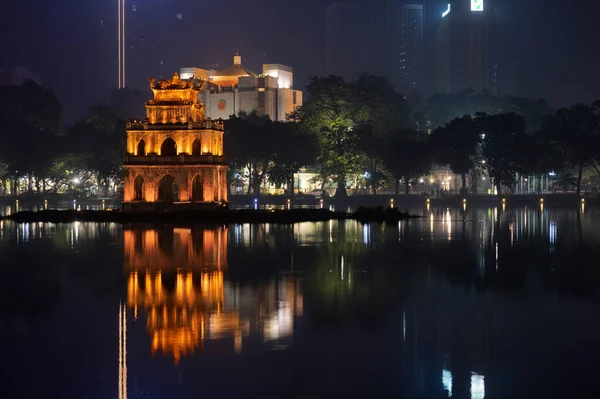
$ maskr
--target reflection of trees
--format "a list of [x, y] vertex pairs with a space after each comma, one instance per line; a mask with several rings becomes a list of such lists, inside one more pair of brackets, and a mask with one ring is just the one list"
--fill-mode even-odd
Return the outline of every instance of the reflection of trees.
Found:
[[384, 257], [379, 260], [377, 255], [368, 252], [368, 248], [362, 243], [341, 242], [330, 244], [319, 249], [314, 268], [308, 272], [305, 288], [305, 299], [309, 316], [313, 322], [319, 325], [341, 326], [347, 324], [357, 324], [364, 328], [387, 322], [391, 316], [399, 301], [403, 299], [404, 289], [397, 274], [403, 268], [394, 268], [385, 264]]
[[432, 243], [433, 249], [427, 257], [438, 275], [464, 286], [475, 286], [481, 289], [511, 291], [524, 290], [550, 290], [571, 295], [589, 295], [600, 285], [600, 270], [595, 266], [600, 256], [600, 249], [593, 231], [586, 230], [588, 226], [577, 210], [545, 210], [541, 207], [528, 208], [495, 213], [493, 210], [487, 217], [478, 211], [479, 224], [472, 223], [473, 230], [463, 233], [460, 241], [437, 241]]

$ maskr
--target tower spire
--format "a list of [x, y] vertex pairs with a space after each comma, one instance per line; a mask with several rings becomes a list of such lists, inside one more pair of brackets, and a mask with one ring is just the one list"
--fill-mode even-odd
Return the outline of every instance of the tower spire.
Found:
[[236, 49], [236, 55], [234, 57], [234, 64], [241, 65], [242, 62], [241, 58], [242, 58], [239, 54], [239, 49]]

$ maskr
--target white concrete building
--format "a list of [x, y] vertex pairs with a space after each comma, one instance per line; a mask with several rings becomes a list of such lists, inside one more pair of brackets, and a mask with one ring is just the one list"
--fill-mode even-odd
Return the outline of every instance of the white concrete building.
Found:
[[200, 93], [200, 100], [205, 106], [205, 113], [207, 118], [216, 119], [226, 119], [241, 112], [249, 113], [255, 111], [260, 115], [268, 115], [272, 120], [285, 121], [286, 115], [292, 112], [302, 105], [302, 92], [293, 88], [293, 71], [291, 67], [279, 64], [264, 64], [262, 73], [255, 73], [242, 65], [242, 59], [241, 55], [235, 55], [233, 65], [218, 71], [191, 67], [180, 69], [180, 79], [195, 77], [208, 81], [206, 89]]

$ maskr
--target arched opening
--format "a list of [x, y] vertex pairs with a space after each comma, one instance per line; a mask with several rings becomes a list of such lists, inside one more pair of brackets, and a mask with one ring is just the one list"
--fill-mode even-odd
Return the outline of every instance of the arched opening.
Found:
[[146, 144], [144, 140], [143, 139], [138, 143], [137, 150], [137, 155], [140, 156], [145, 156], [146, 154]]
[[143, 201], [144, 199], [144, 179], [140, 176], [139, 175], [135, 178], [134, 183], [134, 200], [137, 201]]
[[165, 175], [160, 179], [158, 187], [158, 201], [178, 201], [178, 188], [176, 180], [170, 175]]
[[176, 156], [177, 154], [177, 147], [176, 143], [173, 139], [169, 138], [168, 138], [162, 143], [161, 148], [161, 156]]
[[201, 143], [199, 139], [197, 138], [193, 141], [192, 146], [192, 155], [197, 156], [197, 155], [201, 155]]
[[192, 183], [192, 201], [196, 202], [200, 202], [203, 201], [203, 181], [202, 177], [198, 174], [193, 178]]

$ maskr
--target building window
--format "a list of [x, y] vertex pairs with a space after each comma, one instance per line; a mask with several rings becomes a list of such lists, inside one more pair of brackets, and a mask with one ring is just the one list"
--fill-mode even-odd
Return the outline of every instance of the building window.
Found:
[[263, 86], [262, 88], [258, 88], [259, 93], [260, 92], [264, 92], [265, 90], [265, 89]]

